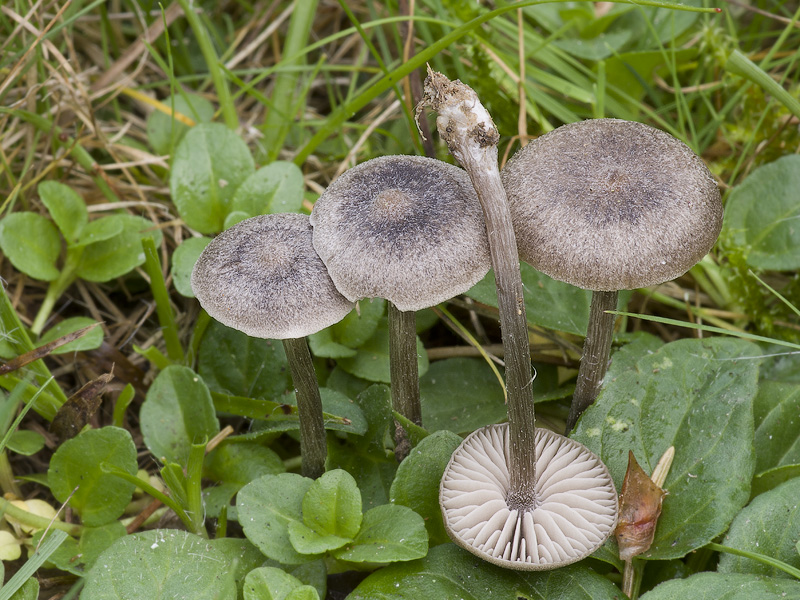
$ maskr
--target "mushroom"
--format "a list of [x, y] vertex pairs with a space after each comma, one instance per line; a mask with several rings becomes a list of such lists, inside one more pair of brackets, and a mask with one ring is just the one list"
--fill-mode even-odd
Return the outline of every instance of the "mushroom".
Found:
[[593, 291], [589, 324], [578, 379], [567, 424], [568, 432], [597, 395], [608, 364], [614, 317], [606, 312], [616, 310], [618, 290], [656, 285], [683, 275], [711, 249], [721, 230], [723, 213], [719, 190], [707, 167], [684, 143], [662, 131], [640, 123], [614, 119], [598, 119], [564, 125], [536, 139], [515, 154], [502, 171], [521, 258], [549, 276]]
[[[416, 424], [421, 424], [414, 311], [433, 306], [466, 291], [486, 275], [490, 267], [487, 238], [479, 201], [465, 172], [457, 167], [434, 159], [414, 156], [386, 156], [369, 160], [346, 171], [329, 186], [316, 202], [311, 215], [314, 246], [339, 291], [350, 301], [376, 297], [384, 298], [389, 301], [390, 375], [394, 410]], [[399, 427], [397, 441], [402, 444], [402, 431]]]
[[537, 462], [534, 506], [527, 509], [513, 506], [507, 499], [510, 491], [509, 462], [509, 431], [506, 423], [480, 429], [468, 436], [451, 457], [440, 486], [440, 499], [446, 530], [456, 544], [492, 563], [520, 570], [546, 570], [566, 565], [584, 558], [600, 547], [616, 526], [618, 507], [617, 494], [608, 470], [599, 458], [578, 442], [538, 427], [535, 436]]
[[303, 475], [315, 478], [323, 473], [327, 450], [320, 394], [305, 336], [314, 333], [343, 319], [355, 306], [338, 292], [312, 245], [312, 230], [306, 215], [284, 213], [258, 216], [243, 221], [222, 233], [209, 243], [194, 266], [191, 277], [191, 286], [202, 307], [217, 321], [253, 337], [283, 340], [295, 388], [300, 422], [300, 437]]
[[[535, 428], [529, 341], [516, 240], [497, 164], [498, 131], [474, 91], [459, 81], [452, 82], [443, 75], [429, 70], [424, 99], [439, 113], [436, 127], [452, 153], [467, 171], [480, 198], [490, 242], [490, 250], [495, 273], [506, 366], [508, 398], [508, 423], [480, 429], [469, 436], [455, 451], [441, 479], [440, 498], [446, 530], [455, 543], [486, 560], [515, 570], [548, 569], [579, 560], [601, 545], [613, 530], [617, 512], [616, 494], [611, 476], [598, 458], [572, 440]], [[559, 473], [565, 476], [561, 481], [554, 479]]]

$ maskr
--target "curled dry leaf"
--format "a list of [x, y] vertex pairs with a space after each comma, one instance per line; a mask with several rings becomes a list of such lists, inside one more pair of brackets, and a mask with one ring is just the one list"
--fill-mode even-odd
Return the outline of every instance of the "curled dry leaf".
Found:
[[67, 401], [58, 411], [49, 428], [51, 433], [55, 434], [59, 444], [76, 436], [88, 422], [101, 405], [102, 395], [107, 385], [113, 378], [113, 366], [112, 372], [102, 375], [86, 384], [70, 397]]
[[666, 492], [650, 479], [635, 459], [633, 452], [629, 451], [629, 462], [620, 497], [620, 508], [619, 519], [615, 534], [619, 547], [620, 558], [626, 561], [648, 550], [653, 542], [656, 525], [661, 512], [662, 502]]

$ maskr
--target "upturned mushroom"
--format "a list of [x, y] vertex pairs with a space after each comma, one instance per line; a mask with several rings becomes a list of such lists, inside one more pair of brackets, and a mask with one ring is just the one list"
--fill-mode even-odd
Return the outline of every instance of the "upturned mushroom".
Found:
[[487, 427], [474, 432], [457, 448], [444, 472], [439, 493], [446, 530], [455, 543], [484, 559], [504, 567], [521, 570], [546, 570], [581, 559], [600, 546], [613, 530], [617, 516], [617, 498], [612, 479], [602, 462], [582, 445], [554, 433], [535, 429], [529, 341], [516, 241], [497, 163], [498, 133], [491, 118], [472, 89], [458, 81], [453, 82], [441, 74], [430, 71], [425, 83], [425, 102], [438, 112], [437, 127], [451, 152], [465, 168], [479, 196], [484, 213], [495, 274], [506, 367], [508, 398], [508, 423]]
[[355, 306], [338, 292], [312, 245], [312, 230], [307, 216], [286, 213], [258, 216], [245, 220], [217, 236], [205, 249], [196, 263], [191, 276], [192, 288], [202, 307], [216, 320], [253, 337], [283, 340], [296, 392], [300, 424], [300, 435], [303, 475], [315, 478], [323, 473], [327, 450], [320, 394], [309, 350], [304, 337], [342, 320]]
[[711, 250], [721, 230], [723, 213], [718, 186], [702, 160], [684, 144], [668, 134], [644, 124], [616, 119], [596, 119], [565, 125], [538, 138], [516, 153], [500, 174], [506, 190], [521, 258], [550, 277], [593, 291], [589, 325], [575, 391], [567, 425], [568, 432], [597, 395], [608, 365], [614, 317], [606, 312], [616, 310], [618, 291], [660, 284], [682, 275]]
[[386, 156], [369, 160], [346, 171], [328, 187], [316, 202], [311, 215], [314, 246], [339, 291], [350, 301], [378, 297], [389, 302], [390, 362], [393, 409], [416, 424], [421, 424], [416, 343], [415, 311], [436, 305], [466, 291], [486, 275], [490, 267], [487, 238], [479, 201], [465, 172], [455, 166], [430, 158], [411, 156]]

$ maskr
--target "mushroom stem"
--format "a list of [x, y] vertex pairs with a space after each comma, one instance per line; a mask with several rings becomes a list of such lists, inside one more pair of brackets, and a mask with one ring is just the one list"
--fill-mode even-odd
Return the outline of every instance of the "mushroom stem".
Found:
[[288, 338], [283, 341], [296, 393], [300, 430], [300, 440], [302, 461], [301, 472], [303, 476], [315, 479], [324, 473], [327, 450], [320, 392], [306, 338]]
[[618, 291], [593, 291], [592, 296], [588, 328], [579, 369], [578, 377], [566, 426], [566, 435], [570, 432], [577, 422], [582, 413], [593, 403], [598, 394], [603, 379], [607, 370], [610, 353], [615, 315], [606, 312], [616, 310], [618, 298]]
[[497, 164], [497, 143], [499, 136], [490, 116], [473, 90], [459, 81], [452, 82], [442, 74], [430, 70], [425, 83], [425, 101], [438, 113], [437, 128], [453, 155], [468, 173], [483, 209], [496, 283], [505, 361], [510, 444], [509, 453], [510, 489], [506, 500], [509, 507], [522, 511], [533, 508], [535, 497], [535, 421], [529, 341], [517, 246], [505, 191], [502, 185]]
[[[388, 302], [389, 340], [391, 393], [393, 409], [417, 425], [421, 425], [421, 412], [416, 340], [416, 320], [414, 311], [401, 311], [392, 302]], [[397, 458], [401, 461], [408, 453], [407, 434], [399, 425], [396, 429], [395, 441]]]

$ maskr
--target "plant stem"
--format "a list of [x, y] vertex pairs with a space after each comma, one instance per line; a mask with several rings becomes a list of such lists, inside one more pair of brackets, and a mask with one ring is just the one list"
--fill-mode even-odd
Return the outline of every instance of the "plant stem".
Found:
[[502, 185], [497, 164], [497, 143], [499, 135], [489, 115], [472, 89], [458, 81], [452, 82], [441, 74], [430, 71], [425, 83], [425, 100], [438, 113], [437, 126], [450, 151], [466, 170], [476, 191], [483, 209], [497, 289], [500, 320], [505, 357], [510, 446], [510, 490], [506, 501], [511, 508], [525, 510], [533, 507], [535, 491], [535, 421], [528, 331], [517, 247], [505, 191]]
[[[400, 311], [392, 302], [388, 302], [389, 340], [391, 393], [393, 409], [417, 425], [422, 425], [416, 340], [416, 320], [414, 311]], [[398, 460], [403, 460], [410, 450], [407, 433], [403, 427], [398, 424], [395, 435], [396, 453]]]
[[299, 415], [302, 462], [301, 472], [303, 476], [316, 479], [324, 473], [327, 453], [326, 440], [320, 393], [309, 349], [305, 338], [283, 339], [284, 345], [295, 388]]
[[23, 524], [42, 530], [48, 528], [62, 530], [71, 535], [76, 536], [80, 535], [82, 528], [80, 525], [65, 523], [57, 520], [53, 520], [51, 525], [51, 519], [36, 515], [14, 505], [9, 501], [4, 498], [0, 497], [0, 512]]
[[581, 360], [578, 377], [566, 426], [566, 434], [570, 432], [583, 412], [592, 404], [597, 396], [608, 365], [615, 315], [605, 312], [617, 310], [618, 291], [593, 291], [592, 296], [588, 328]]
[[631, 600], [635, 600], [638, 598], [640, 589], [645, 565], [643, 561], [632, 558], [625, 561], [623, 576], [623, 581], [622, 592]]
[[144, 236], [141, 243], [145, 254], [144, 268], [150, 279], [150, 288], [156, 303], [156, 310], [167, 350], [168, 357], [175, 363], [183, 363], [185, 358], [167, 289], [162, 274], [161, 265], [153, 238], [149, 236]]

